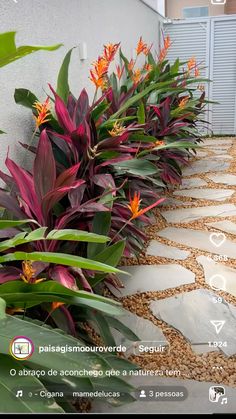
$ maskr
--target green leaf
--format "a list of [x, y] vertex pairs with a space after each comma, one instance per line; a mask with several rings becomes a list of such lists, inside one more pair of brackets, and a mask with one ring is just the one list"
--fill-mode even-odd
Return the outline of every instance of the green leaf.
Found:
[[34, 220], [28, 219], [24, 219], [26, 220], [0, 220], [0, 229], [10, 228], [23, 225], [29, 223], [33, 223], [37, 224], [38, 223]]
[[145, 122], [145, 108], [143, 102], [141, 101], [139, 106], [138, 109], [137, 113], [138, 121], [139, 124], [144, 124]]
[[22, 88], [17, 88], [19, 89], [15, 89], [14, 98], [16, 103], [21, 105], [32, 110], [34, 103], [39, 101], [38, 99], [30, 90]]
[[47, 239], [52, 240], [61, 240], [78, 241], [96, 243], [105, 243], [110, 240], [107, 236], [100, 234], [99, 232], [91, 233], [82, 230], [70, 229], [66, 229], [62, 230], [53, 230], [47, 235]]
[[149, 135], [141, 134], [137, 133], [137, 134], [135, 133], [131, 135], [130, 134], [129, 139], [130, 141], [141, 142], [148, 142], [146, 143], [152, 142], [156, 142], [157, 140], [157, 138]]
[[[117, 242], [110, 246], [107, 246], [102, 252], [98, 254], [93, 256], [93, 258], [97, 261], [101, 262], [105, 262], [112, 266], [117, 266], [119, 263], [123, 255], [125, 247], [125, 241], [121, 241]], [[94, 276], [96, 277], [90, 279], [89, 282], [92, 287], [94, 287], [104, 279], [106, 275], [102, 274], [98, 274]]]
[[[53, 398], [48, 399], [46, 398], [32, 399], [25, 397], [24, 392], [22, 398], [16, 396], [16, 391], [21, 388], [25, 389], [33, 389], [38, 391], [46, 390], [42, 383], [37, 378], [30, 376], [24, 376], [22, 386], [22, 376], [18, 375], [23, 370], [22, 364], [18, 362], [9, 356], [5, 355], [0, 355], [0, 362], [1, 366], [0, 373], [0, 392], [1, 396], [0, 407], [1, 413], [14, 413], [18, 414], [27, 413], [43, 413], [47, 414], [54, 413], [64, 413], [64, 410], [57, 404]], [[17, 372], [14, 378], [8, 372], [13, 369]]]
[[5, 134], [5, 132], [1, 130], [0, 129], [0, 134]]
[[[130, 173], [134, 175], [142, 176], [153, 175], [157, 173], [157, 169], [155, 165], [148, 161], [143, 159], [139, 159], [133, 158], [132, 160], [128, 160], [121, 162], [112, 164], [115, 168], [117, 170], [121, 170]], [[138, 154], [142, 156], [142, 152]]]
[[64, 59], [62, 64], [58, 75], [56, 93], [61, 97], [65, 104], [67, 104], [67, 102], [70, 90], [68, 81], [69, 63], [70, 65], [71, 54], [74, 48], [71, 48], [67, 53]]
[[140, 341], [140, 338], [130, 329], [122, 323], [123, 322], [115, 318], [108, 316], [106, 316], [106, 319], [110, 327], [114, 328], [115, 329], [120, 332], [123, 336], [132, 341], [137, 342], [135, 341]]
[[111, 332], [107, 321], [103, 314], [97, 312], [95, 317], [94, 315], [92, 321], [96, 324], [99, 330], [99, 333], [102, 339], [105, 346], [116, 346], [116, 343], [113, 337]]
[[[164, 145], [158, 146], [152, 149], [154, 151], [158, 151], [164, 149], [168, 149], [172, 148], [181, 149], [198, 148], [199, 146], [192, 142], [186, 142], [176, 141]], [[144, 150], [138, 154], [138, 157], [144, 156], [149, 153], [150, 153], [150, 150]]]
[[16, 252], [12, 253], [0, 256], [0, 263], [9, 262], [11, 261], [22, 260], [38, 261], [50, 263], [59, 264], [67, 266], [72, 266], [80, 268], [111, 273], [118, 273], [123, 272], [118, 269], [93, 260], [73, 255], [66, 254], [62, 253], [46, 252], [34, 252], [30, 253], [22, 252]]
[[[13, 336], [19, 336], [19, 331], [33, 341], [35, 350], [31, 358], [27, 361], [27, 365], [35, 364], [45, 369], [66, 370], [100, 370], [104, 372], [110, 368], [109, 364], [98, 354], [93, 352], [88, 353], [84, 352], [68, 352], [64, 353], [60, 352], [43, 352], [39, 353], [39, 348], [52, 346], [56, 347], [67, 346], [81, 348], [85, 345], [77, 339], [59, 332], [55, 329], [49, 329], [19, 318], [7, 315], [4, 319], [0, 320], [0, 327], [1, 353], [5, 354], [9, 354], [9, 346]], [[75, 378], [73, 382], [77, 382]]]
[[92, 110], [91, 115], [92, 119], [96, 122], [104, 112], [108, 110], [111, 105], [105, 100], [101, 102], [96, 108]]
[[[93, 222], [92, 231], [97, 234], [100, 235], [108, 235], [110, 230], [111, 222], [111, 214], [108, 210], [107, 212], [97, 212], [94, 217]], [[106, 246], [105, 244], [94, 243], [94, 244], [90, 243], [88, 244], [87, 253], [87, 257], [91, 259], [92, 258], [98, 253], [102, 251]]]
[[15, 44], [15, 38], [16, 32], [8, 32], [0, 34], [0, 67], [7, 65], [14, 61], [34, 52], [41, 50], [52, 51], [57, 50], [63, 44], [59, 44], [48, 46], [21, 46], [17, 48]]
[[55, 281], [47, 281], [36, 284], [27, 284], [22, 281], [11, 281], [0, 285], [0, 296], [6, 303], [8, 307], [25, 307], [27, 308], [44, 303], [53, 302], [62, 302], [70, 305], [74, 305], [96, 309], [109, 315], [113, 315], [118, 316], [124, 314], [122, 308], [119, 303], [104, 297], [84, 291], [75, 291], [65, 287]]
[[18, 234], [12, 238], [1, 242], [0, 245], [0, 251], [2, 252], [6, 250], [17, 246], [21, 244], [25, 244], [30, 242], [44, 240], [59, 240], [78, 241], [93, 242], [100, 243], [104, 243], [108, 241], [110, 237], [94, 234], [79, 230], [73, 229], [53, 230], [46, 236], [47, 227], [41, 227], [27, 234], [26, 232], [22, 232]]
[[6, 313], [5, 315], [6, 305], [5, 299], [4, 301], [1, 297], [0, 299], [0, 320], [5, 317]]

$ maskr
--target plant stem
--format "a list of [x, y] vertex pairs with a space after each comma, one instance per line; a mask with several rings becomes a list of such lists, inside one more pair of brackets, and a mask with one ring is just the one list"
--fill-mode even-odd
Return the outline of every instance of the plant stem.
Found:
[[113, 241], [114, 243], [114, 241], [117, 237], [129, 223], [132, 219], [132, 216], [130, 219], [126, 221], [126, 222], [121, 228], [115, 235], [111, 240], [108, 245], [108, 247], [110, 246]]

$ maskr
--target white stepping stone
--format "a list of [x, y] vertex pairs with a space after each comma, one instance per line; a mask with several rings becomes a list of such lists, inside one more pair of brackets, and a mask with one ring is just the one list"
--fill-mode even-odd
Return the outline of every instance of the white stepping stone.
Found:
[[[213, 152], [215, 156], [221, 155], [229, 151], [229, 150], [228, 148], [224, 149], [208, 148], [208, 150]], [[228, 156], [232, 158], [232, 156], [229, 156], [228, 154]]]
[[236, 184], [236, 176], [231, 174], [218, 174], [214, 175], [208, 175], [207, 177], [211, 180], [216, 183], [220, 183], [225, 184], [229, 186], [235, 186]]
[[[156, 375], [154, 376], [147, 376], [138, 371], [136, 376], [133, 375], [128, 382], [136, 389], [140, 391], [132, 394], [138, 400], [131, 403], [118, 404], [118, 401], [112, 405], [96, 398], [92, 403], [91, 413], [126, 414], [143, 414], [145, 415], [152, 414], [178, 414], [208, 414], [218, 413], [222, 414], [231, 413], [235, 414], [236, 408], [236, 389], [228, 386], [224, 385], [226, 395], [229, 403], [221, 405], [221, 401], [217, 403], [213, 403], [209, 401], [209, 389], [212, 387], [219, 387], [219, 383], [199, 381], [179, 378], [168, 378]], [[186, 400], [179, 401], [169, 400], [150, 400], [149, 395], [149, 391], [158, 392], [175, 391], [180, 391], [180, 388], [188, 393]], [[139, 398], [141, 389], [145, 391], [146, 398]], [[162, 370], [156, 372], [163, 375]]]
[[183, 228], [168, 227], [158, 232], [158, 236], [168, 239], [179, 244], [181, 244], [204, 251], [215, 254], [221, 255], [225, 255], [230, 258], [236, 259], [236, 243], [233, 242], [227, 239], [224, 242], [220, 247], [216, 247], [210, 240], [211, 233], [206, 231], [198, 230], [194, 230]]
[[214, 160], [214, 158], [210, 157], [208, 158], [210, 159], [204, 159], [195, 161], [188, 166], [183, 169], [183, 174], [184, 176], [188, 176], [210, 172], [213, 172], [224, 171], [228, 169], [230, 165], [230, 163], [219, 160]]
[[203, 151], [198, 151], [197, 149], [197, 155], [196, 156], [197, 158], [201, 157], [205, 157], [209, 154], [208, 153]]
[[167, 198], [166, 200], [161, 203], [159, 207], [173, 206], [176, 205], [176, 206], [180, 206], [184, 205], [183, 201], [178, 200], [173, 198]]
[[188, 189], [204, 186], [208, 185], [207, 184], [207, 182], [206, 182], [200, 178], [194, 178], [184, 179], [183, 177], [182, 183], [180, 187], [180, 189]]
[[216, 155], [212, 158], [217, 159], [228, 160], [232, 160], [233, 158], [233, 157], [227, 154], [220, 153], [219, 155]]
[[148, 265], [126, 266], [122, 267], [122, 270], [128, 272], [131, 276], [120, 274], [118, 275], [125, 287], [118, 290], [108, 283], [107, 286], [116, 297], [124, 297], [139, 293], [151, 291], [161, 291], [187, 284], [191, 284], [195, 282], [195, 274], [189, 270], [177, 264], [166, 264], [164, 265]]
[[190, 252], [179, 249], [177, 247], [169, 246], [160, 242], [156, 240], [152, 240], [149, 245], [146, 252], [146, 255], [156, 256], [161, 257], [178, 260], [185, 260], [190, 254]]
[[161, 212], [162, 216], [166, 219], [167, 222], [174, 223], [186, 223], [207, 217], [225, 217], [232, 216], [236, 215], [236, 206], [232, 204], [226, 204], [222, 205], [214, 206], [209, 206], [203, 207], [178, 209], [166, 211]]
[[[191, 344], [199, 344], [211, 342], [226, 342], [228, 346], [222, 346], [218, 348], [228, 356], [236, 355], [236, 337], [235, 333], [236, 327], [236, 308], [232, 304], [228, 304], [224, 299], [222, 303], [214, 304], [214, 298], [218, 296], [213, 292], [203, 289], [199, 289], [160, 300], [150, 302], [150, 308], [154, 316], [159, 319], [164, 321], [182, 333]], [[225, 323], [219, 332], [211, 321], [221, 321]]]
[[220, 289], [226, 291], [236, 297], [236, 269], [227, 266], [216, 262], [210, 258], [208, 258], [202, 255], [196, 258], [197, 260], [202, 266], [204, 270], [205, 279], [206, 283], [210, 285], [214, 289]]
[[216, 146], [220, 146], [218, 145], [223, 146], [221, 145], [225, 146], [228, 146], [233, 144], [233, 140], [231, 139], [218, 139], [214, 140], [208, 139], [209, 140], [204, 140], [204, 145], [211, 146], [211, 145]]
[[214, 189], [207, 188], [203, 189], [198, 189], [200, 190], [193, 189], [176, 191], [175, 190], [174, 195], [178, 196], [189, 197], [197, 199], [204, 199], [216, 201], [224, 201], [229, 198], [234, 194], [234, 190], [220, 189]]
[[139, 339], [131, 340], [126, 336], [122, 333], [115, 329], [111, 326], [112, 330], [112, 334], [115, 340], [117, 345], [121, 344], [127, 348], [125, 355], [127, 357], [133, 354], [139, 354], [138, 346], [137, 343], [144, 342], [151, 346], [156, 347], [163, 346], [167, 347], [168, 343], [164, 335], [159, 327], [155, 325], [151, 321], [138, 316], [124, 309], [125, 314], [118, 319], [133, 332]]
[[222, 231], [226, 233], [228, 233], [236, 235], [236, 224], [229, 220], [224, 220], [226, 221], [220, 221], [211, 223], [207, 223], [206, 225]]

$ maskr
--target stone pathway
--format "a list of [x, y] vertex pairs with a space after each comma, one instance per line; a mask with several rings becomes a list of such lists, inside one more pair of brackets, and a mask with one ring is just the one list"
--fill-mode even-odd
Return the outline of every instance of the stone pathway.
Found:
[[[161, 341], [169, 353], [157, 354], [137, 354], [131, 341], [124, 340], [130, 349], [131, 359], [145, 370], [162, 371], [165, 378], [131, 378], [131, 383], [143, 386], [164, 385], [187, 386], [189, 395], [185, 402], [162, 402], [161, 405], [151, 401], [147, 404], [139, 399], [133, 404], [119, 408], [117, 412], [141, 412], [150, 413], [159, 411], [167, 413], [171, 412], [188, 413], [235, 412], [236, 378], [236, 198], [235, 190], [236, 182], [236, 140], [229, 138], [206, 139], [198, 157], [185, 169], [182, 186], [171, 193], [162, 208], [156, 211], [156, 224], [147, 229], [148, 241], [145, 252], [139, 259], [127, 260], [124, 268], [131, 276], [123, 275], [119, 276], [125, 287], [118, 290], [109, 285], [110, 291], [123, 302], [124, 307], [132, 314], [127, 314], [125, 324], [131, 328], [141, 341], [152, 342], [155, 347]], [[234, 394], [234, 399], [223, 407], [219, 404], [209, 402], [208, 396], [209, 386], [221, 385], [230, 386], [227, 390], [229, 396]], [[168, 374], [170, 370], [178, 371], [178, 376], [170, 379]], [[103, 407], [98, 412], [116, 412], [112, 408]], [[114, 335], [118, 342], [122, 341], [121, 335], [114, 331]]]

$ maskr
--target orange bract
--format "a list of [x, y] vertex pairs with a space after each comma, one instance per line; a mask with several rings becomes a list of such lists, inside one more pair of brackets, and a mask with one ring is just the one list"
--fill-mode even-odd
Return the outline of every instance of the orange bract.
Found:
[[65, 304], [61, 302], [52, 302], [52, 309], [53, 311], [62, 306], [63, 305]]
[[128, 64], [128, 70], [131, 71], [132, 71], [135, 63], [133, 59], [132, 58]]
[[114, 44], [110, 43], [106, 45], [104, 45], [104, 57], [108, 63], [109, 63], [113, 60], [118, 49], [120, 45], [120, 43]]
[[195, 72], [194, 70], [195, 76], [195, 77], [199, 77], [200, 75], [200, 71], [198, 67], [195, 67]]
[[140, 198], [140, 193], [138, 192], [134, 192], [134, 195], [132, 199], [130, 196], [129, 200], [129, 204], [127, 204], [127, 206], [131, 212], [132, 214], [131, 220], [132, 219], [134, 219], [138, 217], [140, 212], [139, 209], [141, 201]]
[[118, 121], [116, 121], [113, 126], [112, 130], [108, 131], [111, 136], [113, 137], [118, 136], [123, 134], [123, 132], [127, 129], [121, 125]]
[[37, 111], [38, 115], [36, 117], [34, 114], [35, 123], [36, 121], [36, 126], [38, 127], [44, 123], [49, 121], [50, 120], [49, 115], [50, 115], [50, 111], [49, 96], [45, 101], [44, 103], [36, 102], [33, 105], [33, 106]]
[[137, 55], [142, 54], [140, 53], [145, 53], [143, 54], [148, 55], [149, 51], [150, 51], [150, 47], [148, 47], [147, 43], [144, 43], [142, 39], [142, 37], [140, 37], [140, 38], [137, 45], [136, 50]]
[[187, 96], [183, 98], [182, 98], [179, 103], [179, 105], [178, 105], [180, 109], [183, 109], [185, 107], [189, 100], [189, 97]]
[[123, 65], [121, 69], [120, 65], [116, 65], [117, 76], [120, 81], [121, 78], [124, 70], [124, 66]]
[[137, 69], [133, 72], [132, 79], [134, 82], [134, 83], [138, 83], [140, 81], [141, 77], [141, 73], [140, 69]]
[[45, 279], [44, 278], [40, 279], [36, 279], [35, 276], [35, 272], [36, 272], [32, 265], [32, 262], [30, 261], [23, 261], [22, 264], [22, 269], [23, 273], [20, 276], [20, 277], [25, 283], [30, 284], [36, 284], [41, 282]]
[[187, 66], [189, 71], [196, 67], [196, 61], [195, 57], [191, 57], [188, 61]]

